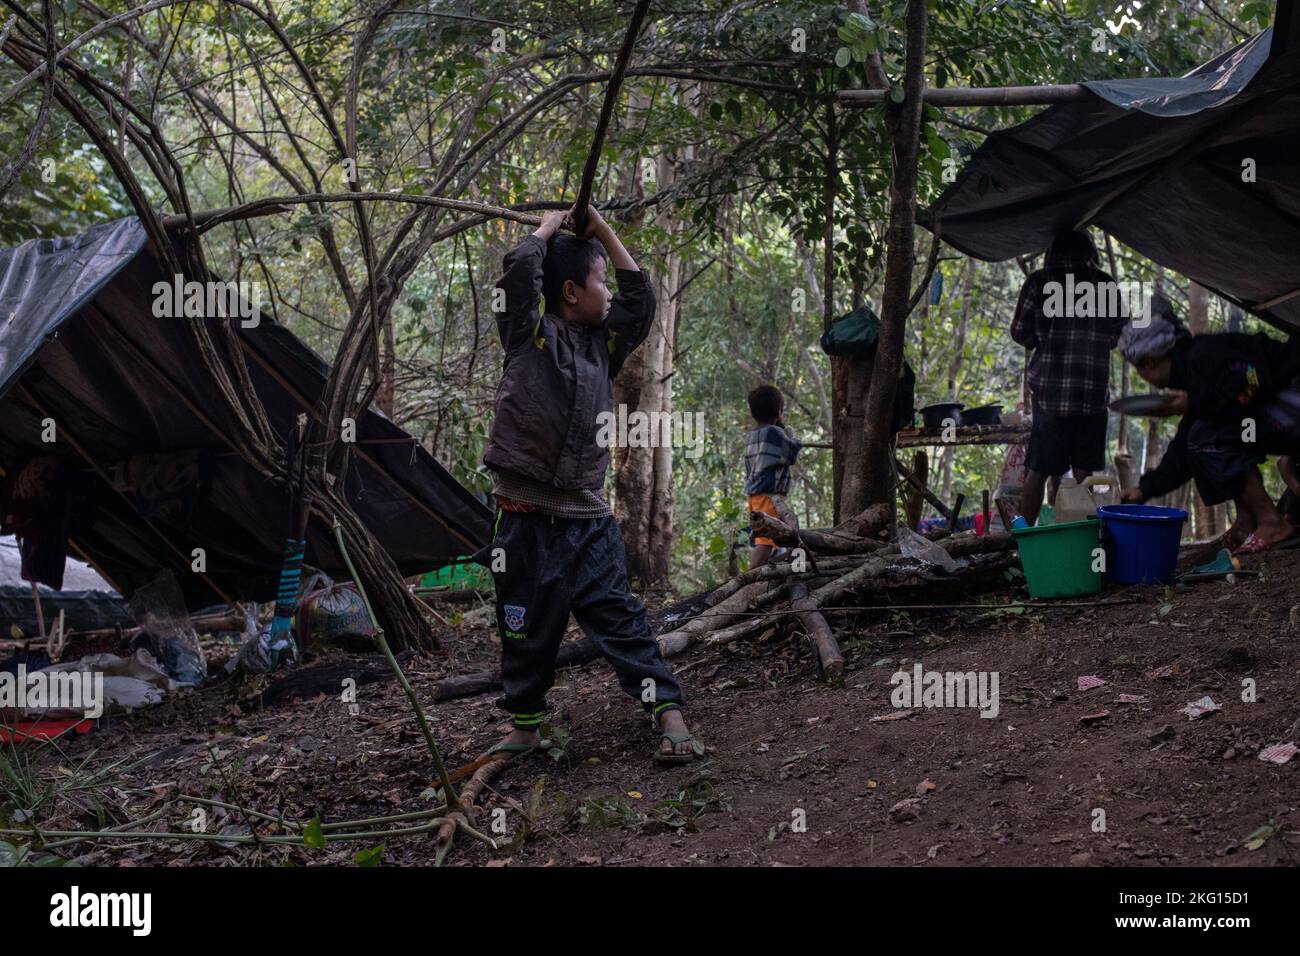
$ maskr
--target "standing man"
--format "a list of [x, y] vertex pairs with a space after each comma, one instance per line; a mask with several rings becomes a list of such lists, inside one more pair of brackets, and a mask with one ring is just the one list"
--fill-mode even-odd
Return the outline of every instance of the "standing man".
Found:
[[1029, 275], [1023, 285], [1010, 332], [1013, 340], [1033, 351], [1026, 373], [1032, 397], [1032, 423], [1025, 465], [1026, 469], [1021, 512], [1031, 526], [1037, 521], [1047, 479], [1071, 471], [1078, 482], [1105, 467], [1110, 351], [1115, 348], [1124, 325], [1123, 309], [1113, 277], [1098, 268], [1097, 250], [1086, 233], [1072, 230], [1059, 233], [1047, 251], [1044, 268]]

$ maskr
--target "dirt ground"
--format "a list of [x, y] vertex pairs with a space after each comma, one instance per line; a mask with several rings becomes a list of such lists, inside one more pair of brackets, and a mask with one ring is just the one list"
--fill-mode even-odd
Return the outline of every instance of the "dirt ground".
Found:
[[[1027, 612], [875, 610], [835, 623], [849, 667], [843, 689], [823, 685], [801, 634], [692, 651], [673, 661], [691, 696], [687, 718], [708, 744], [706, 763], [663, 770], [648, 759], [656, 740], [645, 715], [621, 694], [605, 662], [561, 672], [551, 697], [553, 737], [564, 749], [515, 762], [498, 781], [479, 824], [488, 829], [494, 808], [505, 808], [503, 850], [459, 840], [448, 861], [454, 865], [1232, 865], [1294, 864], [1300, 845], [1295, 789], [1300, 757], [1280, 766], [1256, 758], [1264, 746], [1298, 739], [1300, 630], [1291, 619], [1300, 552], [1247, 559], [1263, 576], [1176, 589], [1110, 587], [1096, 600], [1121, 603]], [[45, 826], [95, 827], [148, 812], [168, 786], [305, 821], [317, 814], [327, 823], [431, 807], [429, 757], [398, 686], [391, 682], [361, 683], [356, 716], [334, 693], [257, 709], [246, 703], [253, 686], [230, 680], [127, 718], [112, 719], [67, 749], [72, 759], [148, 758], [126, 776], [153, 794], [119, 790], [107, 803], [111, 819], [65, 815]], [[352, 864], [357, 845], [330, 844], [325, 850], [132, 841], [62, 851], [88, 862], [131, 865]], [[926, 671], [997, 671], [1001, 712], [990, 720], [974, 709], [921, 709], [895, 720], [890, 676], [919, 662]], [[450, 767], [468, 763], [507, 729], [491, 693], [428, 708]], [[445, 637], [448, 653], [412, 658], [406, 667], [417, 692], [438, 678], [490, 666], [498, 651], [493, 632], [471, 616]], [[422, 836], [388, 841], [382, 864], [429, 864], [435, 858], [432, 838]], [[245, 832], [237, 815], [213, 810], [209, 831]], [[1193, 720], [1179, 711], [1207, 694], [1223, 709]], [[982, 601], [1003, 601], [1022, 592], [1009, 585]], [[1099, 676], [1105, 685], [1080, 692], [1080, 676]]]

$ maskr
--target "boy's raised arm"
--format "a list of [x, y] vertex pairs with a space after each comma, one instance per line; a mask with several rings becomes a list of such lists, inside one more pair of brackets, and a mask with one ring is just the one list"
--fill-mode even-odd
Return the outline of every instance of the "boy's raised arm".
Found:
[[601, 242], [609, 256], [611, 263], [616, 270], [631, 271], [640, 271], [636, 263], [612, 229], [594, 207], [590, 207], [588, 213], [587, 234], [585, 238], [594, 238]]
[[641, 270], [612, 229], [594, 208], [589, 208], [586, 238], [595, 238], [603, 245], [615, 270], [618, 292], [613, 298], [606, 322], [606, 330], [612, 344], [610, 368], [611, 376], [616, 375], [629, 354], [644, 341], [654, 320], [656, 304], [654, 291], [647, 273]]
[[533, 330], [540, 318], [539, 307], [542, 279], [542, 263], [545, 257], [547, 243], [560, 227], [566, 214], [558, 211], [544, 213], [542, 222], [533, 233], [511, 249], [504, 258], [504, 273], [495, 286], [504, 293], [504, 308], [496, 314], [499, 335], [507, 354], [521, 341], [532, 341]]

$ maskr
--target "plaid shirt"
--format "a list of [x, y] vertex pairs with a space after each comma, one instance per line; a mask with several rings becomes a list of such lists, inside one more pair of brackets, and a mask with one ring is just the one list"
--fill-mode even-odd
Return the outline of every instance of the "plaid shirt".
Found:
[[745, 478], [744, 491], [746, 495], [763, 494], [787, 495], [791, 482], [791, 466], [803, 444], [776, 424], [757, 427], [748, 434], [745, 452]]
[[1114, 283], [1107, 273], [1084, 265], [1064, 269], [1039, 270], [1031, 274], [1024, 283], [1010, 331], [1014, 341], [1034, 351], [1028, 363], [1028, 383], [1034, 399], [1047, 413], [1058, 417], [1091, 414], [1106, 410], [1110, 372], [1110, 352], [1116, 347], [1124, 322], [1125, 305], [1103, 288], [1094, 288], [1092, 317], [1061, 314], [1049, 317], [1044, 310], [1048, 296], [1044, 288], [1048, 282], [1060, 282], [1062, 311], [1074, 312], [1076, 295], [1069, 294], [1087, 283]]

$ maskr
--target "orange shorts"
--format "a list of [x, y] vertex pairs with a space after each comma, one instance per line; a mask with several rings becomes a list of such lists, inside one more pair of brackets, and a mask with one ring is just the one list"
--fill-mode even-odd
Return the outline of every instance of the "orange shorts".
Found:
[[[771, 495], [763, 494], [748, 495], [748, 507], [751, 512], [758, 511], [776, 518], [780, 518], [776, 509]], [[777, 547], [773, 539], [766, 537], [756, 537], [751, 535], [753, 545]]]

